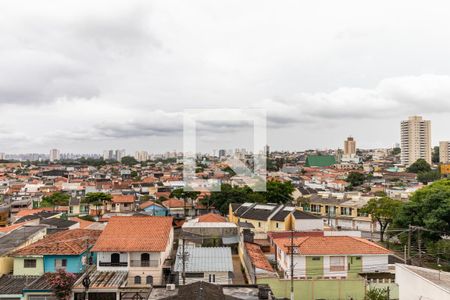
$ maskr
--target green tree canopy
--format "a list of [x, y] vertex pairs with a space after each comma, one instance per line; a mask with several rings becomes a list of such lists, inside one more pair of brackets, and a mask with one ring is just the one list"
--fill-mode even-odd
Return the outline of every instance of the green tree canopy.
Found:
[[409, 225], [420, 226], [424, 227], [435, 232], [426, 232], [423, 237], [435, 240], [440, 240], [441, 236], [450, 234], [450, 179], [442, 179], [422, 188], [414, 193], [410, 198], [410, 200], [403, 205], [399, 211], [395, 219], [396, 226], [405, 228]]
[[417, 161], [410, 165], [407, 169], [407, 171], [411, 173], [415, 173], [428, 172], [432, 170], [430, 165], [423, 159], [418, 159]]
[[395, 200], [385, 196], [385, 197], [369, 199], [368, 203], [360, 210], [363, 212], [371, 215], [372, 219], [378, 223], [380, 227], [380, 240], [384, 242], [384, 234], [389, 225], [393, 222], [394, 218], [402, 204], [402, 201]]
[[427, 184], [434, 181], [438, 180], [441, 176], [439, 172], [437, 171], [429, 171], [427, 172], [421, 172], [417, 174], [417, 180], [422, 183]]
[[180, 199], [190, 199], [195, 200], [198, 196], [201, 193], [197, 191], [186, 191], [182, 188], [178, 188], [178, 189], [173, 190], [170, 195], [170, 197], [174, 197]]
[[395, 147], [396, 148], [393, 148], [391, 153], [393, 154], [391, 155], [397, 155], [401, 153], [401, 148], [399, 147]]
[[121, 159], [121, 163], [128, 166], [132, 166], [137, 164], [139, 163], [134, 157], [130, 156], [125, 156]]
[[440, 160], [440, 156], [439, 152], [440, 150], [439, 146], [435, 146], [433, 149], [432, 156], [432, 162], [438, 164]]
[[61, 206], [65, 206], [69, 205], [70, 195], [62, 192], [56, 192], [48, 196], [43, 197], [43, 198], [40, 204], [41, 207], [50, 207]]
[[294, 190], [292, 183], [286, 182], [268, 181], [266, 186], [267, 190], [266, 192], [255, 192], [249, 187], [242, 187], [232, 186], [228, 184], [223, 184], [221, 187], [221, 191], [217, 192], [212, 192], [210, 196], [205, 198], [202, 202], [206, 205], [214, 205], [221, 213], [226, 214], [230, 203], [242, 203], [246, 202], [257, 203], [285, 203], [293, 201], [292, 194]]
[[102, 205], [106, 202], [111, 200], [112, 198], [113, 197], [109, 194], [101, 192], [90, 192], [92, 193], [87, 193], [84, 199], [84, 202], [95, 205]]
[[359, 186], [363, 184], [365, 179], [366, 178], [364, 174], [357, 172], [350, 172], [346, 179], [346, 181], [350, 183], [352, 187]]

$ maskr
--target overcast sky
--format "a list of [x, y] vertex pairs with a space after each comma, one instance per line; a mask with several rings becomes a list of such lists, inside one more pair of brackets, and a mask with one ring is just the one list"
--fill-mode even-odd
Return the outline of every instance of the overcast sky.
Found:
[[[33, 1], [3, 0], [0, 4], [0, 153], [45, 152], [54, 147], [64, 152], [101, 152], [105, 149], [125, 148], [130, 153], [139, 149], [157, 152], [175, 149], [182, 150], [182, 123], [184, 109], [227, 108], [267, 108], [268, 126], [268, 143], [273, 149], [340, 148], [347, 135], [354, 136], [360, 148], [389, 147], [399, 142], [399, 122], [410, 115], [419, 114], [432, 121], [433, 144], [450, 139], [450, 6], [449, 1], [360, 1], [333, 0], [327, 1], [231, 1], [162, 0], [158, 1]], [[217, 136], [213, 125], [208, 127], [205, 148], [223, 148], [251, 147], [251, 137], [231, 124], [218, 124]]]

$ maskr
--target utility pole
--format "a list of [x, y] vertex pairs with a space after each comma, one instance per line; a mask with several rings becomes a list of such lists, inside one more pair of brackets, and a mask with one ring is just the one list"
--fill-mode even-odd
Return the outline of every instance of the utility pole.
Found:
[[185, 248], [185, 238], [183, 234], [182, 239], [182, 273], [183, 285], [185, 285], [186, 278], [185, 267], [185, 255], [186, 257]]
[[411, 247], [412, 231], [412, 225], [409, 225], [408, 236], [408, 249], [407, 258], [408, 264], [411, 264]]
[[418, 231], [418, 242], [417, 240], [418, 244], [419, 258], [419, 265], [421, 268], [422, 264], [422, 256], [421, 239], [421, 227], [417, 227]]
[[294, 300], [294, 230], [292, 230], [291, 233], [291, 248], [290, 246], [291, 254], [290, 258], [291, 278], [291, 295], [290, 293], [291, 300]]

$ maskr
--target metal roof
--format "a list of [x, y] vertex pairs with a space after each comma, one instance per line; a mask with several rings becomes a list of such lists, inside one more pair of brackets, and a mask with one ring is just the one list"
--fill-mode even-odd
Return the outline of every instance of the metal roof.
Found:
[[[233, 265], [232, 261], [231, 248], [227, 247], [198, 247], [194, 248], [190, 247], [186, 247], [184, 252], [187, 252], [185, 266], [185, 272], [233, 272]], [[182, 252], [182, 247], [180, 246], [177, 252], [177, 256], [174, 268], [175, 272], [181, 272], [183, 268], [181, 256]]]
[[35, 226], [24, 226], [13, 231], [1, 237], [0, 238], [0, 255], [6, 254], [12, 251], [26, 243], [29, 239], [40, 231], [45, 230], [46, 226], [42, 225]]

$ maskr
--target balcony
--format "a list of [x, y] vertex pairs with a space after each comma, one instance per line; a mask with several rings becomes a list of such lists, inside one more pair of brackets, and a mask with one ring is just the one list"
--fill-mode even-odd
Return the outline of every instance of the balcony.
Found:
[[100, 260], [99, 265], [101, 267], [127, 267], [128, 265], [128, 263], [126, 262], [101, 262]]
[[130, 262], [130, 266], [133, 267], [159, 267], [159, 260], [131, 260]]

